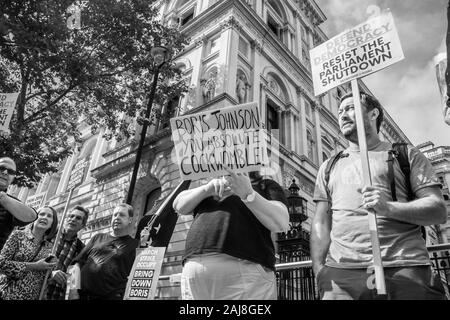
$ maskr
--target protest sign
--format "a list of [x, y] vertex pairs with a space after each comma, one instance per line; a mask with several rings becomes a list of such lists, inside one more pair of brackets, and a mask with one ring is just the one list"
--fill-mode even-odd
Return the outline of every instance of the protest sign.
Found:
[[15, 106], [18, 96], [19, 93], [0, 93], [0, 132], [8, 134], [10, 133], [9, 126], [13, 112], [14, 112]]
[[314, 48], [310, 52], [312, 71], [314, 90], [316, 96], [321, 94], [335, 87], [354, 79], [363, 77], [380, 70], [403, 59], [404, 56], [391, 12], [385, 12], [366, 21], [349, 30], [343, 32], [329, 40]]
[[72, 170], [67, 189], [71, 189], [75, 188], [81, 184], [84, 176], [85, 170], [88, 166], [89, 165], [89, 161], [87, 161], [84, 159], [75, 164], [73, 169]]
[[444, 117], [444, 121], [450, 126], [450, 107], [448, 101], [448, 94], [447, 89], [449, 85], [446, 80], [447, 62], [447, 55], [444, 51], [435, 56], [435, 66], [436, 76], [441, 97], [441, 103]]
[[41, 207], [44, 201], [46, 194], [46, 192], [41, 192], [43, 193], [36, 194], [27, 198], [26, 201], [26, 205], [33, 208], [37, 210], [38, 209]]
[[260, 170], [262, 166], [268, 163], [267, 150], [267, 136], [266, 131], [262, 129], [262, 124], [257, 103], [251, 103], [215, 110], [211, 110], [170, 119], [178, 166], [183, 180], [192, 180], [229, 174], [224, 167], [228, 167], [236, 173]]
[[124, 297], [124, 300], [151, 300], [154, 298], [165, 252], [166, 247], [147, 247], [149, 248], [138, 249], [134, 263], [128, 279], [127, 285]]

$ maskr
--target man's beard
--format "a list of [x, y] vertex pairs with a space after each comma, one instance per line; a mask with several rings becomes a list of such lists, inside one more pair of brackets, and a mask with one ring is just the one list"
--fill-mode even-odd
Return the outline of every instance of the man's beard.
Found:
[[358, 136], [356, 127], [355, 126], [352, 130], [348, 131], [345, 133], [341, 131], [343, 134], [346, 140], [356, 143], [358, 140]]

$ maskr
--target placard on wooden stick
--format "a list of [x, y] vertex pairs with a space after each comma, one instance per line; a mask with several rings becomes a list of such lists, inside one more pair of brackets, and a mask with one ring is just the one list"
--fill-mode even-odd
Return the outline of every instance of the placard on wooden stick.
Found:
[[[372, 181], [370, 171], [366, 138], [362, 111], [360, 97], [360, 93], [357, 81], [357, 79], [351, 81], [353, 100], [355, 111], [357, 130], [361, 159], [363, 178], [364, 184], [368, 186], [372, 186]], [[386, 295], [386, 290], [384, 272], [382, 263], [377, 224], [376, 215], [373, 209], [368, 209], [369, 228], [372, 245], [374, 263], [373, 263], [377, 293], [381, 295]]]
[[[351, 29], [343, 32], [311, 50], [310, 52], [314, 91], [316, 96], [350, 81], [352, 88], [355, 110], [363, 176], [365, 185], [372, 186], [366, 139], [357, 79], [381, 70], [405, 58], [403, 53], [392, 15], [388, 10], [373, 17]], [[377, 228], [376, 215], [373, 210], [368, 210], [369, 227], [374, 259], [373, 267], [375, 272], [375, 283], [378, 294], [386, 295], [385, 280]]]
[[140, 248], [136, 249], [136, 257], [131, 271], [129, 276], [125, 293], [124, 300], [153, 300], [155, 295], [158, 281], [166, 248], [167, 247], [149, 247], [147, 248]]

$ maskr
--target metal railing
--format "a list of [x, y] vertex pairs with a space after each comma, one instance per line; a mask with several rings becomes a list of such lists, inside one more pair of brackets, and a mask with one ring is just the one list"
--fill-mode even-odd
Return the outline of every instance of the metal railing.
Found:
[[450, 251], [450, 243], [445, 243], [447, 244], [443, 244], [428, 246], [427, 248], [430, 253], [430, 259], [432, 263], [434, 270], [439, 273], [442, 283], [443, 283], [447, 298], [450, 300]]
[[[300, 261], [280, 263], [276, 264], [276, 272], [278, 292], [278, 300], [318, 300], [319, 298], [315, 277], [312, 268], [312, 260]], [[427, 248], [430, 253], [430, 257], [434, 270], [438, 272], [444, 287], [448, 299], [450, 299], [450, 244], [444, 244], [428, 246]], [[173, 283], [179, 283], [180, 273], [169, 275], [161, 275], [158, 280], [168, 280]]]

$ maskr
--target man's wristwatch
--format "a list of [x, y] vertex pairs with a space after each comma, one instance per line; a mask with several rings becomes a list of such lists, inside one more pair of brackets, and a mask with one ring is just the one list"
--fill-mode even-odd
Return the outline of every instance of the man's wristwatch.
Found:
[[254, 201], [255, 199], [256, 194], [255, 190], [251, 190], [253, 191], [248, 195], [247, 196], [245, 199], [240, 199], [245, 203], [250, 203]]

